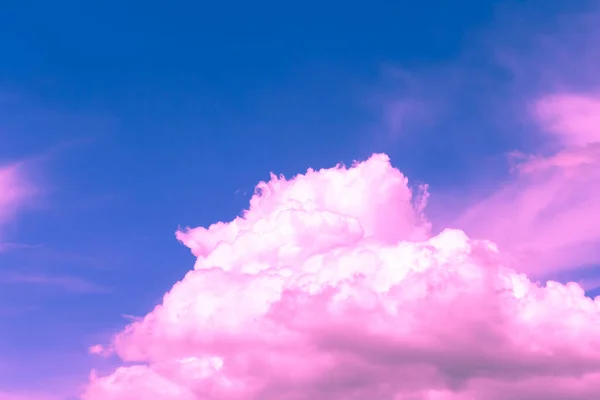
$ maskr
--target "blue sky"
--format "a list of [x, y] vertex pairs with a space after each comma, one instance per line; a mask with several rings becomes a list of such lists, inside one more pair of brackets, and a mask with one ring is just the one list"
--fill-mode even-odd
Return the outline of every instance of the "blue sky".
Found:
[[[122, 315], [144, 315], [195, 262], [189, 251], [175, 240], [174, 233], [179, 226], [197, 226], [234, 218], [246, 205], [255, 184], [273, 172], [288, 175], [367, 157], [374, 152], [386, 152], [411, 181], [430, 183], [433, 198], [437, 190], [452, 197], [460, 190], [493, 190], [480, 183], [501, 181], [507, 174], [505, 153], [516, 148], [527, 150], [536, 145], [535, 137], [521, 134], [531, 127], [517, 115], [507, 119], [511, 100], [536, 92], [540, 83], [497, 63], [498, 49], [511, 48], [519, 55], [528, 52], [528, 44], [514, 32], [552, 31], [557, 16], [579, 11], [587, 5], [581, 1], [533, 1], [445, 0], [348, 2], [266, 2], [119, 1], [88, 2], [58, 1], [6, 1], [0, 9], [0, 164], [25, 160], [40, 193], [18, 217], [3, 228], [5, 241], [19, 245], [0, 253], [0, 352], [12, 367], [0, 375], [0, 390], [40, 389], [59, 392], [74, 382], [84, 380], [92, 367], [109, 368], [110, 362], [89, 358], [86, 348], [122, 328], [127, 321]], [[443, 212], [433, 202], [432, 215]]]

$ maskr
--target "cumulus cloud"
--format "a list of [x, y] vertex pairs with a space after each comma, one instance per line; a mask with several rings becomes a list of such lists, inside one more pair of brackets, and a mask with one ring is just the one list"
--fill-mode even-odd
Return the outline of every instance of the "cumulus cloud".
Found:
[[574, 93], [543, 95], [532, 106], [532, 116], [543, 132], [550, 137], [557, 151], [546, 155], [530, 155], [516, 154], [515, 174], [511, 182], [483, 201], [471, 207], [456, 223], [475, 236], [493, 240], [505, 250], [511, 253], [525, 270], [538, 274], [551, 272], [566, 268], [574, 268], [600, 262], [600, 215], [597, 211], [600, 201], [600, 96]]
[[291, 179], [273, 176], [269, 182], [260, 183], [247, 211], [232, 221], [177, 232], [177, 237], [198, 257], [193, 270], [172, 288], [154, 310], [116, 335], [108, 346], [93, 347], [90, 352], [103, 354], [110, 347], [125, 363], [108, 376], [93, 375], [83, 400], [188, 400], [235, 399], [286, 400], [355, 399], [404, 400], [557, 399], [595, 400], [600, 386], [600, 301], [587, 298], [579, 285], [550, 282], [542, 286], [503, 264], [503, 256], [491, 241], [470, 239], [463, 231], [450, 229], [432, 236], [429, 223], [422, 213], [428, 195], [425, 186], [414, 194], [405, 176], [391, 166], [386, 155], [379, 154], [350, 168], [342, 167], [309, 172]]

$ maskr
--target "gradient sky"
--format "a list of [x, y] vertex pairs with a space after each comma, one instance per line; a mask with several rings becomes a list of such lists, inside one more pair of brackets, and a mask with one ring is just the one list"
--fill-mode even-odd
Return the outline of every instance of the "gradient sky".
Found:
[[[505, 200], [483, 201], [511, 179], [509, 152], [552, 155], [557, 149], [542, 133], [544, 122], [530, 112], [532, 101], [557, 93], [597, 93], [600, 82], [593, 70], [599, 54], [596, 1], [520, 1], [458, 0], [342, 2], [266, 2], [118, 1], [89, 2], [4, 1], [0, 9], [0, 166], [12, 166], [23, 195], [5, 210], [0, 199], [0, 392], [23, 393], [23, 399], [69, 398], [85, 383], [92, 368], [107, 374], [119, 361], [89, 356], [88, 348], [120, 331], [131, 318], [148, 313], [192, 266], [195, 259], [173, 236], [178, 227], [206, 226], [218, 221], [230, 221], [246, 207], [256, 184], [273, 172], [287, 176], [368, 158], [373, 152], [385, 152], [414, 185], [428, 183], [431, 194], [428, 214], [436, 231], [454, 223], [476, 232], [468, 209]], [[534, 277], [593, 281], [585, 289], [600, 287], [600, 266], [596, 274], [594, 256], [582, 251], [582, 259], [569, 259], [552, 271], [528, 270]], [[488, 225], [499, 226], [514, 215], [497, 212]]]

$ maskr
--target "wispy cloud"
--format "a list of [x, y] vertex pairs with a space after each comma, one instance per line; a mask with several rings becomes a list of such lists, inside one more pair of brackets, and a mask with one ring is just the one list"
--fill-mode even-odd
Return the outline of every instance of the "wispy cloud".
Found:
[[[597, 9], [583, 8], [540, 18], [538, 7], [524, 4], [510, 10], [501, 6], [495, 26], [467, 42], [461, 54], [454, 60], [426, 69], [387, 74], [398, 82], [393, 88], [397, 93], [387, 97], [385, 123], [393, 128], [394, 117], [407, 134], [398, 136], [400, 146], [386, 146], [404, 163], [420, 164], [436, 178], [461, 163], [461, 177], [451, 172], [444, 176], [444, 194], [432, 196], [434, 226], [442, 229], [448, 226], [458, 227], [475, 237], [493, 240], [511, 256], [519, 269], [542, 276], [550, 275], [561, 269], [574, 269], [586, 264], [600, 262], [600, 216], [597, 211], [600, 197], [600, 76], [597, 72], [600, 61], [600, 14]], [[421, 117], [428, 107], [436, 113], [432, 123]], [[402, 125], [406, 119], [417, 125]], [[410, 104], [422, 104], [419, 109]]]
[[11, 219], [24, 204], [25, 200], [35, 193], [35, 189], [27, 179], [23, 170], [23, 164], [14, 164], [0, 167], [0, 224], [4, 223]]
[[533, 112], [534, 116], [542, 126], [544, 132], [554, 135], [564, 147], [577, 147], [600, 142], [600, 93], [594, 94], [568, 92], [551, 94], [542, 97], [534, 103]]
[[42, 286], [46, 286], [58, 288], [64, 291], [74, 293], [106, 293], [111, 291], [107, 288], [79, 277], [69, 276], [54, 276], [37, 273], [13, 272], [0, 272], [0, 284], [18, 284]]
[[3, 251], [20, 250], [35, 249], [39, 248], [43, 246], [42, 244], [32, 244], [22, 243], [10, 242], [6, 242], [4, 243], [0, 243], [0, 252]]
[[[505, 99], [512, 103], [511, 109], [523, 124], [523, 134], [534, 139], [527, 150], [511, 153], [512, 173], [504, 183], [499, 184], [490, 196], [471, 205], [454, 223], [474, 236], [492, 239], [515, 257], [522, 269], [542, 277], [554, 274], [560, 269], [575, 269], [600, 262], [600, 215], [597, 211], [600, 201], [600, 83], [597, 68], [600, 62], [600, 15], [596, 11], [561, 16], [545, 34], [523, 35], [518, 50], [500, 52], [500, 61], [511, 70], [514, 80], [510, 96]], [[527, 28], [521, 27], [516, 31], [527, 32]]]
[[62, 395], [54, 395], [37, 392], [0, 392], [0, 400], [70, 400]]
[[540, 124], [541, 132], [549, 135], [549, 139], [558, 142], [550, 147], [558, 147], [558, 151], [549, 154], [521, 155], [513, 170], [517, 173], [511, 182], [505, 185], [488, 198], [470, 207], [456, 223], [475, 235], [492, 239], [514, 255], [529, 272], [546, 273], [565, 268], [577, 268], [582, 265], [600, 262], [600, 216], [597, 211], [600, 203], [600, 147], [600, 97], [570, 93], [545, 95], [534, 103], [532, 119]]
[[32, 306], [16, 306], [4, 305], [0, 305], [0, 317], [17, 317], [37, 309], [40, 307]]
[[395, 100], [388, 104], [384, 105], [384, 118], [387, 122], [389, 130], [393, 137], [397, 137], [405, 134], [409, 134], [415, 127], [424, 126], [428, 126], [432, 124], [435, 118], [431, 105], [423, 101], [411, 100]]
[[5, 224], [12, 221], [18, 213], [26, 204], [29, 199], [36, 193], [36, 189], [28, 179], [24, 171], [24, 163], [17, 163], [9, 165], [0, 166], [0, 252], [8, 250], [27, 247], [28, 245], [24, 244], [3, 242], [3, 235], [2, 229]]

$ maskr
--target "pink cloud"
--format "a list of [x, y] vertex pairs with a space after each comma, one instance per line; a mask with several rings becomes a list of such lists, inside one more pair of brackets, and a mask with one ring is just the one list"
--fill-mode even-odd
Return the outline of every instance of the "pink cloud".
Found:
[[600, 299], [588, 299], [579, 285], [549, 282], [542, 287], [502, 264], [503, 256], [491, 241], [469, 239], [461, 230], [446, 230], [432, 237], [429, 223], [422, 214], [427, 192], [414, 196], [405, 177], [391, 166], [386, 155], [377, 155], [352, 167], [312, 171], [289, 180], [273, 176], [269, 182], [259, 184], [246, 213], [235, 220], [178, 232], [177, 237], [198, 257], [194, 268], [164, 296], [163, 303], [139, 321], [133, 322], [108, 345], [128, 364], [103, 377], [94, 374], [82, 399], [93, 400], [327, 399], [454, 400], [505, 399], [509, 398], [593, 400], [600, 388]]
[[597, 208], [600, 203], [600, 104], [600, 98], [583, 95], [566, 94], [541, 97], [536, 103], [533, 116], [545, 133], [559, 139], [560, 149], [557, 153], [544, 156], [520, 156], [521, 160], [517, 163], [512, 181], [486, 199], [474, 205], [457, 220], [456, 225], [464, 229], [473, 236], [492, 240], [518, 260], [523, 270], [538, 274], [600, 262], [600, 215]]
[[17, 164], [1, 167], [0, 168], [0, 224], [9, 220], [23, 203], [26, 198], [32, 194], [33, 190], [32, 186], [26, 180], [21, 170], [21, 166]]
[[569, 147], [576, 146], [584, 146], [593, 143], [600, 142], [600, 96], [586, 95], [568, 93], [544, 96], [535, 103], [534, 110], [535, 115], [542, 125], [546, 132], [550, 133], [556, 136], [562, 144]]

